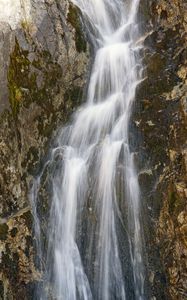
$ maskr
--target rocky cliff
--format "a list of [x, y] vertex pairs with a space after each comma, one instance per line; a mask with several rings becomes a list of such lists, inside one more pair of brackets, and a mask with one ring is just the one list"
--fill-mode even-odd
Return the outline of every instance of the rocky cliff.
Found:
[[[39, 172], [43, 158], [50, 147], [51, 136], [55, 136], [56, 129], [67, 121], [73, 111], [81, 102], [86, 76], [89, 52], [84, 38], [81, 21], [75, 8], [66, 0], [0, 0], [0, 299], [33, 299], [33, 292], [36, 282], [40, 280], [40, 273], [35, 264], [33, 222], [28, 194], [33, 176]], [[146, 78], [137, 91], [137, 99], [133, 117], [134, 127], [140, 137], [138, 146], [140, 171], [139, 178], [147, 221], [145, 225], [145, 240], [148, 256], [148, 275], [151, 287], [151, 299], [177, 299], [182, 300], [187, 298], [187, 265], [187, 220], [186, 201], [187, 195], [186, 176], [187, 166], [186, 129], [187, 107], [186, 50], [187, 8], [184, 0], [173, 0], [169, 1], [159, 0], [142, 0], [140, 10], [142, 30], [145, 34], [145, 49], [143, 54]]]
[[0, 0], [0, 114], [0, 252], [0, 299], [33, 299], [34, 282], [40, 278], [40, 274], [36, 269], [34, 261], [33, 246], [32, 215], [28, 197], [28, 193], [33, 175], [39, 171], [42, 159], [50, 146], [51, 135], [55, 135], [56, 128], [68, 120], [69, 116], [81, 101], [88, 59], [88, 48], [83, 36], [81, 25], [77, 10], [65, 0], [61, 1], [55, 0], [29, 0], [25, 1], [13, 0]]
[[145, 81], [140, 87], [137, 94], [136, 124], [139, 129], [139, 133], [141, 137], [140, 150], [143, 158], [142, 169], [140, 173], [140, 182], [142, 189], [146, 212], [149, 216], [148, 224], [146, 228], [146, 236], [149, 270], [149, 278], [152, 285], [152, 292], [154, 299], [187, 299], [187, 212], [186, 208], [187, 202], [187, 132], [187, 58], [186, 48], [187, 44], [186, 36], [187, 28], [187, 3], [181, 0], [171, 1], [158, 0], [156, 1], [142, 1], [141, 13], [145, 22], [143, 29], [147, 35], [145, 42], [144, 62], [145, 68]]

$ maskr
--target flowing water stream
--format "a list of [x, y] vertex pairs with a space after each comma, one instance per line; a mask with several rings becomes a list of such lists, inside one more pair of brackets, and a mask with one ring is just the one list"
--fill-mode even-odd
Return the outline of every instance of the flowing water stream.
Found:
[[71, 0], [81, 11], [94, 52], [94, 60], [88, 86], [87, 101], [74, 115], [72, 123], [60, 131], [56, 146], [52, 151], [50, 161], [47, 163], [52, 165], [50, 175], [52, 184], [51, 189], [51, 205], [47, 230], [47, 243], [44, 251], [41, 245], [41, 229], [40, 220], [36, 212], [40, 179], [40, 175], [36, 180], [33, 190], [32, 204], [35, 220], [35, 228], [38, 246], [38, 254], [45, 263], [43, 285], [38, 295], [39, 299], [51, 299], [48, 294], [52, 293], [53, 299], [66, 300], [97, 300], [132, 299], [141, 300], [145, 299], [144, 284], [145, 276], [144, 272], [141, 219], [140, 195], [136, 169], [134, 163], [134, 154], [130, 151], [129, 130], [129, 123], [137, 85], [141, 80], [142, 69], [139, 56], [141, 46], [138, 42], [139, 36], [137, 18], [137, 13], [139, 4], [138, 0], [125, 1], [121, 0]]

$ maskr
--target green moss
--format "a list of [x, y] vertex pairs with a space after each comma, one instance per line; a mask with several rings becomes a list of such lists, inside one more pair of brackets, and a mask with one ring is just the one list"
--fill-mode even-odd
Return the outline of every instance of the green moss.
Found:
[[70, 4], [68, 16], [68, 20], [71, 25], [75, 28], [75, 40], [76, 48], [78, 52], [86, 52], [87, 46], [82, 30], [80, 20], [78, 13], [78, 9], [74, 6], [71, 4]]
[[8, 232], [8, 228], [9, 229], [7, 224], [0, 224], [0, 240], [6, 240]]
[[[29, 52], [22, 49], [16, 39], [14, 49], [10, 56], [10, 63], [8, 71], [8, 77], [9, 99], [12, 110], [14, 116], [16, 116], [19, 111], [20, 105], [29, 106], [31, 102], [36, 102], [43, 107], [49, 106], [47, 108], [48, 111], [50, 107], [50, 99], [52, 95], [54, 87], [56, 87], [58, 82], [62, 75], [62, 71], [60, 66], [52, 60], [50, 53], [46, 51], [38, 51], [36, 45], [33, 45], [33, 51], [35, 54], [35, 59], [31, 62], [28, 57]], [[38, 86], [37, 80], [41, 73], [38, 72], [42, 72], [42, 78], [41, 86]]]
[[28, 53], [28, 52], [21, 49], [17, 40], [15, 42], [15, 46], [14, 50], [11, 54], [10, 57], [10, 63], [8, 71], [8, 79], [9, 97], [10, 103], [12, 110], [13, 114], [16, 115], [19, 109], [19, 104], [23, 101], [24, 97], [21, 87], [26, 88], [28, 88], [28, 84], [27, 80], [29, 72], [30, 67], [30, 63], [27, 57]]

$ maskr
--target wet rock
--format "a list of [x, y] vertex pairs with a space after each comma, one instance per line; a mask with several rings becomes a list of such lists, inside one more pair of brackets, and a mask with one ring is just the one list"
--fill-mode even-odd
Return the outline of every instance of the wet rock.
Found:
[[[187, 87], [186, 74], [187, 67], [186, 54], [186, 38], [185, 38], [187, 26], [186, 1], [172, 1], [158, 0], [142, 3], [142, 7], [146, 6], [145, 10], [147, 23], [142, 27], [148, 32], [153, 32], [147, 36], [145, 43], [145, 52], [144, 63], [146, 67], [145, 73], [146, 79], [137, 91], [137, 99], [139, 112], [135, 112], [135, 118], [140, 121], [138, 128], [142, 141], [140, 152], [144, 159], [141, 161], [146, 162], [146, 167], [142, 162], [142, 169], [147, 168], [152, 170], [153, 177], [153, 181], [140, 181], [143, 193], [143, 200], [146, 204], [147, 220], [147, 226], [152, 228], [146, 236], [149, 267], [153, 273], [159, 266], [161, 273], [166, 279], [165, 284], [162, 284], [161, 277], [154, 277], [152, 285], [152, 297], [156, 297], [156, 299], [186, 299], [187, 295], [186, 280], [187, 270], [185, 261], [187, 261], [186, 240], [185, 236], [186, 232], [186, 191], [187, 185], [186, 178], [186, 151], [187, 147], [186, 142], [187, 133], [186, 112]], [[163, 289], [164, 293], [161, 295], [158, 289]], [[155, 256], [158, 249], [158, 256]], [[154, 286], [158, 286], [157, 291]]]
[[[23, 2], [6, 0], [13, 3], [10, 10], [7, 5], [3, 16], [0, 10], [0, 95], [0, 241], [1, 260], [0, 275], [0, 299], [33, 299], [35, 282], [40, 280], [40, 275], [35, 262], [36, 255], [34, 248], [34, 238], [32, 228], [33, 222], [28, 194], [33, 176], [37, 174], [43, 162], [41, 158], [45, 156], [50, 145], [51, 136], [55, 136], [55, 131], [60, 124], [64, 124], [82, 99], [83, 87], [85, 82], [88, 59], [88, 47], [80, 30], [79, 18], [76, 9], [65, 0], [38, 1], [28, 0]], [[4, 1], [0, 0], [0, 8]], [[76, 23], [72, 20], [76, 17]], [[79, 42], [79, 49], [76, 48]]]

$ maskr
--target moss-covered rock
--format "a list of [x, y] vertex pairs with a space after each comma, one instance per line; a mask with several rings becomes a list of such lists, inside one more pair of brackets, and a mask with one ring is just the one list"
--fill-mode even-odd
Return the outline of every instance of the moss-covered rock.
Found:
[[85, 41], [85, 37], [83, 33], [83, 29], [80, 22], [80, 14], [78, 13], [78, 9], [72, 4], [70, 4], [69, 9], [68, 16], [68, 20], [73, 27], [74, 27], [75, 31], [75, 40], [76, 48], [78, 52], [86, 52], [87, 46], [87, 42]]
[[[88, 57], [87, 47], [80, 27], [80, 23], [76, 9], [71, 7], [68, 0], [59, 1], [55, 0], [36, 1], [29, 0], [31, 9], [29, 19], [25, 16], [24, 6], [26, 2], [22, 4], [22, 17], [16, 27], [12, 29], [7, 18], [7, 24], [0, 22], [0, 29], [2, 29], [2, 36], [0, 33], [0, 63], [1, 71], [0, 91], [5, 90], [5, 92], [0, 92], [0, 213], [0, 249], [1, 253], [0, 282], [0, 299], [34, 299], [34, 289], [36, 282], [40, 280], [40, 275], [35, 264], [36, 253], [34, 252], [33, 219], [30, 206], [29, 193], [33, 175], [37, 174], [42, 164], [51, 140], [58, 126], [66, 122], [76, 107], [81, 101], [87, 67]], [[48, 203], [42, 190], [42, 199]], [[41, 204], [45, 207], [45, 203]]]

